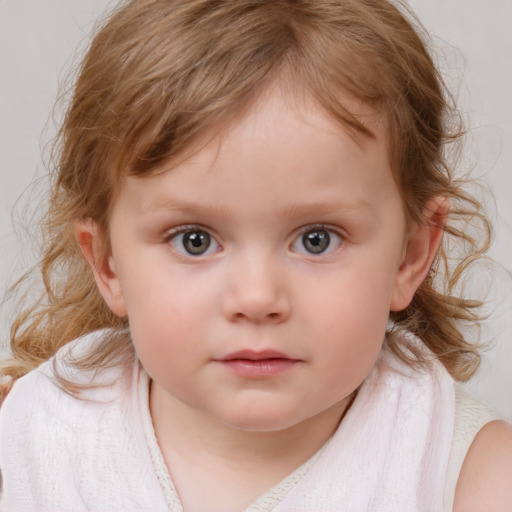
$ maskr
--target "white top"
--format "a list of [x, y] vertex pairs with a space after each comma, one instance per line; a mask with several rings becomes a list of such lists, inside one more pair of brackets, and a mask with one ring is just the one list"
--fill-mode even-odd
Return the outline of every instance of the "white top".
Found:
[[[17, 382], [0, 410], [0, 464], [4, 477], [4, 490], [1, 503], [3, 512], [60, 511], [182, 511], [181, 504], [157, 443], [149, 411], [149, 379], [136, 360], [128, 367], [119, 365], [97, 372], [79, 372], [67, 363], [68, 354], [87, 349], [99, 339], [101, 332], [68, 344], [57, 356]], [[415, 372], [384, 350], [379, 362], [359, 389], [358, 395], [334, 436], [315, 456], [250, 506], [246, 512], [320, 510], [413, 512], [442, 510], [445, 481], [448, 501], [454, 494], [448, 491], [451, 479], [456, 481], [463, 457], [479, 427], [477, 422], [469, 429], [460, 428], [460, 420], [455, 423], [456, 438], [450, 455], [454, 425], [455, 396], [453, 382], [441, 365], [434, 362], [430, 371], [422, 373]], [[62, 375], [79, 384], [96, 386], [84, 391], [80, 400], [66, 393], [52, 380], [52, 365], [54, 361]], [[469, 416], [465, 413], [457, 416], [465, 425]]]

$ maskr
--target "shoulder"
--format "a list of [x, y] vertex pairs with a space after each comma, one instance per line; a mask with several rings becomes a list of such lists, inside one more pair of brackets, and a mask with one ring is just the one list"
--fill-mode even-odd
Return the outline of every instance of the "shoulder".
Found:
[[[54, 489], [61, 489], [64, 494], [57, 499], [71, 498], [76, 482], [85, 482], [90, 475], [91, 468], [108, 467], [104, 460], [112, 458], [109, 451], [114, 447], [120, 455], [119, 474], [126, 463], [123, 456], [128, 453], [129, 441], [133, 436], [130, 432], [123, 434], [136, 422], [137, 402], [134, 397], [132, 381], [137, 378], [138, 364], [110, 366], [104, 370], [81, 370], [72, 364], [75, 356], [87, 346], [91, 339], [79, 339], [60, 350], [56, 356], [15, 382], [0, 409], [0, 463], [3, 479], [3, 500], [7, 503], [27, 503], [31, 500], [52, 503], [47, 509], [59, 509], [51, 498]], [[64, 390], [55, 377], [55, 368], [66, 381], [78, 384], [78, 393], [71, 393]], [[103, 474], [99, 480], [102, 485], [105, 479]]]
[[[102, 329], [85, 335], [70, 342], [63, 346], [54, 356], [34, 370], [9, 385], [9, 396], [5, 399], [5, 403], [16, 401], [18, 407], [26, 401], [34, 402], [48, 405], [52, 402], [75, 402], [79, 403], [88, 401], [109, 402], [125, 387], [129, 387], [133, 371], [135, 360], [133, 351], [129, 351], [132, 357], [128, 357], [118, 354], [108, 360], [108, 364], [100, 365], [89, 363], [88, 358], [93, 354], [100, 351], [103, 345], [107, 344], [115, 339], [116, 332], [108, 329]], [[126, 337], [126, 332], [117, 332], [118, 340], [122, 336]]]
[[56, 355], [36, 369], [17, 380], [0, 408], [0, 434], [12, 436], [22, 435], [28, 437], [32, 435], [39, 436], [42, 431], [51, 429], [75, 431], [77, 425], [89, 425], [95, 416], [107, 406], [112, 409], [112, 403], [130, 394], [134, 365], [112, 365], [104, 369], [93, 368], [89, 369], [81, 368], [74, 363], [100, 340], [104, 333], [99, 331], [73, 341], [64, 346]]
[[[0, 446], [2, 458], [16, 446], [20, 449], [37, 449], [44, 444], [48, 447], [54, 447], [58, 451], [67, 438], [73, 439], [85, 430], [94, 431], [102, 426], [99, 422], [104, 422], [116, 415], [119, 408], [125, 407], [130, 400], [135, 365], [113, 365], [103, 369], [84, 369], [74, 365], [75, 361], [101, 339], [103, 333], [99, 331], [73, 341], [58, 351], [56, 355], [36, 369], [17, 380], [0, 408]], [[65, 388], [62, 382], [69, 383]]]
[[7, 509], [11, 495], [24, 496], [30, 501], [31, 482], [45, 472], [60, 473], [60, 469], [70, 466], [65, 461], [68, 457], [67, 450], [71, 431], [62, 420], [64, 416], [59, 406], [67, 400], [64, 392], [54, 385], [38, 368], [17, 380], [0, 408], [0, 465], [3, 481], [2, 504]]
[[482, 512], [492, 510], [496, 512], [512, 510], [512, 453], [512, 426], [503, 421], [497, 420], [488, 423], [477, 433], [471, 445], [464, 460], [455, 492], [454, 511], [473, 512]]

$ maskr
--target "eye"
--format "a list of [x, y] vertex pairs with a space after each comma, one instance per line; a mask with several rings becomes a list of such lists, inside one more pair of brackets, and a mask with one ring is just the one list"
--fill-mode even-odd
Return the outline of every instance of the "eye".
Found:
[[291, 247], [293, 251], [305, 254], [316, 255], [327, 254], [331, 253], [340, 247], [343, 239], [334, 230], [321, 227], [316, 227], [303, 232], [294, 242]]
[[203, 256], [219, 250], [220, 246], [208, 232], [200, 229], [186, 229], [171, 235], [169, 238], [171, 246], [179, 253], [189, 256]]

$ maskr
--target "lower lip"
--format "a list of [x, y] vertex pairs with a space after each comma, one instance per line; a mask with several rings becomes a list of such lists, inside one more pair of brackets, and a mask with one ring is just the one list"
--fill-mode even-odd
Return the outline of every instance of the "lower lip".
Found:
[[282, 358], [271, 358], [267, 359], [258, 360], [242, 359], [232, 359], [219, 361], [222, 365], [228, 368], [235, 374], [248, 378], [259, 379], [263, 379], [281, 374], [293, 368], [298, 362], [297, 360]]

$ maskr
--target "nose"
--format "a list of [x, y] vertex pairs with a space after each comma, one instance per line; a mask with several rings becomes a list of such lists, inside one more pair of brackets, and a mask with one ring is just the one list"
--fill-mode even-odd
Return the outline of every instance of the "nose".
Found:
[[253, 256], [243, 258], [238, 262], [234, 263], [230, 267], [227, 290], [223, 300], [223, 312], [227, 319], [233, 322], [248, 322], [258, 324], [278, 324], [284, 322], [290, 317], [291, 311], [290, 298], [284, 269], [274, 261], [272, 257]]

